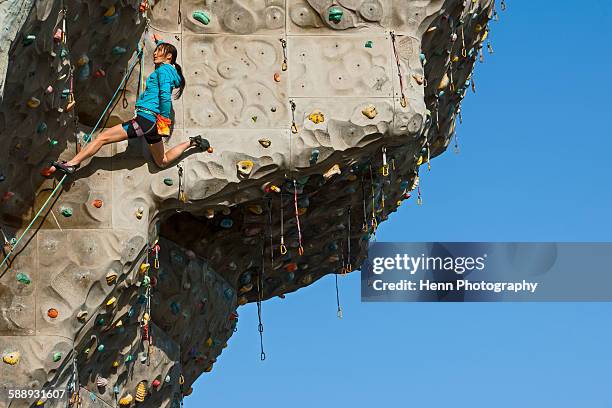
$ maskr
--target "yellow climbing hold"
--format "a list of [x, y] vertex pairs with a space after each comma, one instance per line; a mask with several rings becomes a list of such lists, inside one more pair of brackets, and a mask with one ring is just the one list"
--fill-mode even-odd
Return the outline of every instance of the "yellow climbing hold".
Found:
[[20, 358], [20, 354], [18, 351], [14, 351], [7, 354], [3, 356], [3, 359], [4, 363], [11, 365], [15, 365], [19, 362]]
[[135, 214], [136, 218], [140, 220], [143, 217], [144, 213], [144, 208], [140, 207], [139, 207], [136, 212]]
[[445, 73], [440, 82], [437, 89], [439, 90], [437, 91], [441, 91], [447, 88], [450, 82], [449, 77], [447, 73]]
[[237, 169], [240, 175], [244, 176], [248, 176], [252, 172], [254, 164], [252, 161], [248, 160], [242, 160], [244, 161], [239, 161], [237, 164]]
[[116, 359], [114, 362], [113, 360], [112, 366], [113, 368], [117, 368], [119, 365], [119, 363]]
[[136, 402], [143, 402], [145, 398], [146, 394], [146, 391], [144, 382], [140, 382], [137, 387], [136, 392], [136, 396], [135, 398]]
[[127, 394], [127, 395], [120, 399], [119, 401], [119, 405], [124, 406], [128, 406], [132, 403], [133, 399], [132, 395], [131, 394]]
[[106, 306], [111, 306], [115, 303], [117, 299], [114, 297], [112, 297], [107, 301]]
[[105, 17], [111, 17], [115, 14], [116, 10], [114, 5], [107, 8], [107, 9], [104, 14]]
[[366, 106], [362, 111], [362, 114], [370, 119], [374, 119], [377, 115], [378, 113], [375, 106], [370, 104], [371, 105]]
[[140, 273], [143, 274], [147, 273], [148, 272], [150, 268], [150, 264], [148, 263], [144, 263], [140, 265]]
[[112, 271], [106, 275], [106, 281], [108, 285], [111, 285], [116, 282], [118, 275], [116, 272]]
[[323, 174], [323, 177], [327, 180], [331, 178], [333, 176], [337, 174], [341, 174], [340, 166], [337, 164], [335, 164], [327, 171]]
[[263, 214], [263, 209], [261, 205], [250, 205], [249, 207], [248, 205], [248, 210], [252, 213], [256, 215], [260, 215]]
[[40, 104], [41, 103], [40, 100], [34, 97], [31, 97], [27, 103], [27, 106], [31, 108], [37, 108]]
[[311, 113], [308, 118], [311, 121], [316, 124], [323, 123], [325, 119], [323, 113], [317, 110]]
[[206, 341], [205, 343], [207, 347], [211, 347], [213, 343], [213, 341], [211, 337], [209, 337]]

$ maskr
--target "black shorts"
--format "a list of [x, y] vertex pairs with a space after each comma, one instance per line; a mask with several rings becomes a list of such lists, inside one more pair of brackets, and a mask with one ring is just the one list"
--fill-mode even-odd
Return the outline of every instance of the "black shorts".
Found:
[[138, 115], [136, 118], [125, 122], [122, 125], [124, 129], [127, 132], [128, 138], [135, 138], [139, 137], [138, 133], [134, 127], [134, 122], [136, 122], [138, 127], [142, 130], [144, 138], [148, 144], [152, 145], [162, 141], [161, 135], [160, 137], [157, 132], [157, 127], [156, 123], [149, 120], [143, 117]]

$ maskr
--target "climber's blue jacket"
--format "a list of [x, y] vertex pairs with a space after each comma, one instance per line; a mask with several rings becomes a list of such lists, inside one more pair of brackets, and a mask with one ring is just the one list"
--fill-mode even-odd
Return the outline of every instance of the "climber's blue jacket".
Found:
[[145, 109], [160, 115], [166, 118], [170, 117], [172, 105], [172, 89], [180, 86], [181, 81], [177, 71], [172, 64], [163, 63], [147, 78], [145, 91], [139, 97], [135, 105], [138, 115], [155, 122], [156, 118], [149, 113], [138, 110]]

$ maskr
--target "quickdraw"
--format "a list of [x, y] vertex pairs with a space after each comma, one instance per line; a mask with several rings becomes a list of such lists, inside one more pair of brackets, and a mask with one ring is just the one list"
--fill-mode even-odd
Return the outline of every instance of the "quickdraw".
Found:
[[184, 179], [184, 170], [182, 164], [179, 163], [177, 166], [178, 168], [179, 177], [178, 196], [178, 200], [182, 203], [186, 203], [187, 199], [185, 192]]
[[462, 44], [462, 49], [461, 53], [462, 57], [466, 58], [467, 56], [467, 51], [465, 45], [465, 41], [464, 28], [462, 24], [461, 28]]
[[418, 188], [417, 204], [420, 205], [418, 206], [422, 205], [422, 198], [421, 193], [420, 182], [417, 188]]
[[299, 131], [295, 121], [295, 117], [296, 105], [294, 101], [293, 100], [289, 100], [290, 104], [292, 113], [292, 123], [291, 130], [293, 134], [297, 134], [298, 132]]
[[367, 210], [366, 199], [363, 174], [362, 176], [361, 181], [362, 198], [363, 210], [363, 220], [362, 229], [363, 233], [368, 231]]
[[260, 360], [263, 361], [266, 359], [266, 355], [264, 351], [263, 336], [264, 329], [262, 321], [262, 297], [264, 277], [265, 265], [265, 240], [262, 239], [262, 266], [261, 275], [260, 273], [256, 280], [257, 286], [257, 301], [258, 323], [258, 330], [260, 338]]
[[335, 287], [336, 291], [337, 309], [337, 316], [340, 320], [341, 319], [343, 318], [343, 314], [342, 309], [340, 303], [339, 291], [338, 280], [338, 276], [339, 275], [335, 274]]
[[151, 250], [154, 256], [154, 261], [153, 265], [155, 269], [159, 269], [159, 255], [160, 247], [158, 243], [157, 244], [156, 242]]
[[273, 266], [274, 264], [274, 250], [273, 239], [272, 218], [272, 199], [268, 198], [267, 204], [268, 214], [268, 225], [270, 240], [271, 265]]
[[281, 190], [280, 195], [280, 245], [279, 247], [281, 255], [285, 255], [287, 253], [287, 249], [285, 245], [284, 238], [284, 216], [283, 199], [283, 195]]
[[372, 207], [371, 218], [370, 222], [372, 230], [371, 229], [371, 234], [375, 234], [375, 233], [377, 229], [378, 225], [375, 213], [375, 201], [374, 180], [372, 172], [372, 168], [371, 165], [369, 166], [371, 181], [371, 193]]
[[454, 152], [455, 154], [459, 154], [460, 151], [458, 143], [458, 137], [456, 131], [454, 134]]
[[346, 271], [348, 272], [352, 272], [351, 253], [351, 208], [349, 205], [348, 209], [348, 213], [347, 228], [348, 229], [347, 236], [347, 258]]
[[430, 158], [430, 145], [428, 140], [426, 145], [427, 153], [427, 161], [428, 171], [432, 170], [431, 169]]
[[401, 64], [399, 54], [396, 47], [396, 38], [395, 34], [392, 30], [390, 34], [391, 35], [392, 45], [396, 62], [398, 75], [400, 84], [400, 89], [401, 95], [400, 104], [404, 109], [407, 105], [407, 101], [406, 97], [404, 93], [404, 82], [402, 73], [401, 68]]
[[302, 236], [299, 217], [298, 203], [297, 184], [295, 179], [293, 180], [294, 194], [294, 203], [296, 223], [298, 235], [298, 253], [301, 257], [304, 253], [304, 249], [302, 245]]
[[282, 47], [283, 57], [283, 61], [281, 66], [281, 70], [283, 71], [287, 71], [288, 66], [287, 63], [288, 59], [287, 58], [287, 41], [284, 39], [280, 39], [280, 40]]
[[387, 163], [386, 148], [384, 145], [382, 148], [382, 169], [381, 171], [383, 176], [387, 177], [389, 174], [389, 164]]
[[501, 10], [504, 11], [506, 11], [506, 4], [505, 0], [502, 0], [500, 6], [501, 6]]

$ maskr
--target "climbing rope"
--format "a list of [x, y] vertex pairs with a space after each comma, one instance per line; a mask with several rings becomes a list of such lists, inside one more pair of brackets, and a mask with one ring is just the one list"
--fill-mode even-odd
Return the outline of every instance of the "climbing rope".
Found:
[[342, 309], [340, 303], [339, 290], [338, 279], [338, 275], [336, 272], [335, 277], [335, 287], [336, 291], [337, 311], [337, 316], [340, 320], [341, 319], [343, 318], [343, 314]]
[[404, 82], [402, 73], [401, 68], [401, 64], [399, 54], [396, 47], [396, 35], [392, 30], [390, 34], [391, 36], [392, 46], [396, 62], [398, 75], [400, 84], [400, 89], [401, 95], [400, 104], [404, 109], [407, 105], [407, 101], [406, 97], [404, 93]]
[[298, 253], [300, 256], [304, 254], [304, 249], [302, 245], [302, 236], [299, 217], [298, 206], [298, 198], [296, 181], [294, 178], [293, 182], [294, 192], [294, 201], [295, 213], [296, 223], [298, 235]]
[[351, 253], [351, 208], [349, 205], [348, 210], [348, 220], [347, 225], [348, 223], [347, 242], [347, 264], [346, 268], [347, 272], [352, 272]]
[[[34, 224], [62, 186], [64, 182], [67, 178], [67, 174], [64, 174], [55, 188], [54, 188], [49, 196], [35, 215], [24, 231], [19, 237], [11, 249], [6, 255], [0, 264], [1, 269], [14, 251], [16, 247], [30, 230]], [[142, 56], [142, 49], [138, 49], [137, 58], [131, 65], [128, 71], [124, 76], [118, 87], [93, 128], [90, 133], [83, 138], [84, 143], [83, 147], [91, 141], [91, 137], [98, 128], [102, 120], [110, 108], [122, 87], [127, 81], [136, 64]]]

